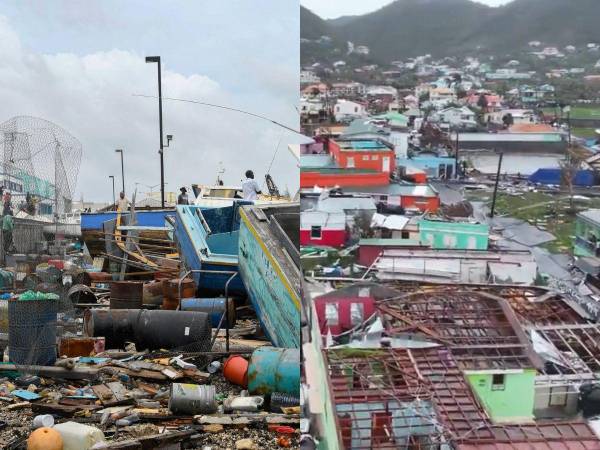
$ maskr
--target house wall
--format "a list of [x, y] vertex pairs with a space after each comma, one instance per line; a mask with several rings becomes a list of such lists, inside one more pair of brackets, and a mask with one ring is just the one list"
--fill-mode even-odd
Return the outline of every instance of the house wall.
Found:
[[595, 236], [597, 240], [597, 244], [600, 244], [600, 226], [597, 225], [579, 216], [576, 218], [575, 227], [574, 252], [575, 256], [595, 256], [595, 246], [591, 236]]
[[317, 314], [313, 302], [310, 301], [308, 329], [303, 329], [303, 363], [307, 389], [308, 414], [311, 421], [311, 432], [318, 440], [318, 450], [342, 450], [341, 435], [337, 426], [337, 415], [331, 393], [329, 389], [330, 385], [329, 371], [321, 351], [321, 335], [316, 318]]
[[[393, 243], [387, 244], [380, 243], [376, 244], [362, 243], [359, 248], [358, 255], [358, 263], [365, 266], [370, 266], [377, 258], [381, 254], [384, 249], [386, 250], [402, 248], [407, 248], [410, 244], [412, 240], [410, 239], [406, 239], [407, 245], [398, 245]], [[414, 247], [419, 247], [418, 242], [414, 241], [413, 243]], [[397, 239], [390, 239], [391, 242]]]
[[409, 208], [418, 208], [422, 212], [436, 212], [440, 206], [440, 201], [439, 197], [406, 196], [401, 196], [401, 206], [406, 209]]
[[[329, 329], [333, 335], [337, 335], [352, 328], [358, 324], [352, 322], [352, 304], [361, 304], [363, 309], [362, 318], [363, 321], [370, 317], [375, 311], [375, 300], [371, 297], [348, 297], [346, 298], [319, 298], [315, 299], [315, 305], [319, 322], [319, 326], [322, 335], [325, 335]], [[336, 305], [337, 313], [337, 323], [328, 323], [328, 319], [326, 313], [326, 304]]]
[[555, 385], [550, 384], [546, 386], [536, 386], [535, 393], [535, 398], [534, 409], [536, 418], [556, 417], [557, 409], [566, 416], [571, 416], [577, 414], [578, 398], [579, 392], [574, 384], [570, 385], [557, 384]]
[[489, 232], [489, 226], [484, 224], [459, 223], [422, 220], [419, 223], [419, 235], [421, 243], [429, 245], [434, 249], [484, 250], [488, 250]]
[[340, 167], [344, 168], [348, 167], [348, 158], [354, 158], [354, 168], [374, 170], [379, 172], [383, 172], [383, 161], [384, 157], [389, 158], [389, 172], [394, 172], [396, 166], [395, 155], [394, 151], [390, 149], [374, 150], [362, 151], [358, 150], [345, 151], [341, 149], [338, 143], [334, 141], [330, 141], [329, 146], [330, 152]]
[[412, 158], [398, 158], [397, 163], [400, 166], [411, 166], [423, 170], [426, 174], [427, 177], [434, 178], [438, 178], [440, 173], [440, 165], [446, 170], [446, 166], [451, 166], [451, 172], [453, 177], [456, 172], [456, 162], [455, 158], [445, 157], [414, 157]]
[[[525, 369], [521, 371], [503, 371], [489, 372], [479, 371], [465, 374], [467, 380], [488, 414], [494, 422], [521, 421], [527, 421], [533, 418], [535, 391], [535, 383], [536, 371], [532, 369]], [[492, 390], [493, 373], [504, 373], [505, 377], [504, 390]]]
[[319, 239], [311, 237], [311, 229], [300, 229], [300, 244], [304, 246], [308, 246], [312, 245], [321, 246], [342, 247], [345, 243], [347, 239], [347, 234], [346, 230], [332, 230], [322, 229], [320, 238]]
[[342, 187], [361, 186], [382, 186], [389, 185], [389, 174], [384, 172], [378, 173], [354, 173], [341, 171], [337, 173], [324, 173], [318, 172], [302, 171], [300, 177], [300, 188], [311, 188], [315, 186], [326, 187], [331, 187], [338, 186]]

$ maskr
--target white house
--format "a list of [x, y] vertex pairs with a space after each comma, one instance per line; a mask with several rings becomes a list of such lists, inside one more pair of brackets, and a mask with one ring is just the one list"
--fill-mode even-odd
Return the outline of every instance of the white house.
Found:
[[300, 83], [303, 84], [315, 84], [320, 82], [320, 78], [312, 71], [306, 70], [301, 70], [300, 75]]
[[363, 55], [368, 55], [370, 52], [369, 46], [361, 45], [355, 48], [355, 53]]
[[301, 98], [300, 103], [300, 107], [301, 115], [306, 117], [313, 116], [318, 116], [324, 108], [323, 102], [318, 99], [314, 98]]
[[450, 103], [457, 101], [457, 96], [454, 90], [450, 88], [434, 88], [429, 91], [430, 96], [429, 100], [434, 107], [439, 109], [444, 107]]
[[334, 114], [336, 121], [349, 121], [358, 118], [362, 118], [367, 116], [366, 109], [364, 105], [359, 103], [343, 99], [339, 99], [335, 105], [334, 110]]
[[335, 96], [347, 96], [364, 95], [366, 92], [366, 87], [364, 84], [356, 82], [351, 82], [349, 83], [333, 83], [331, 88], [330, 93]]
[[448, 124], [452, 127], [476, 127], [476, 114], [468, 108], [463, 106], [464, 107], [450, 107], [437, 112], [433, 115], [432, 119], [438, 122]]
[[509, 114], [511, 115], [513, 120], [513, 124], [525, 124], [538, 123], [539, 121], [536, 115], [533, 110], [523, 109], [506, 109], [499, 111], [490, 113], [486, 115], [492, 123], [503, 124], [503, 117]]

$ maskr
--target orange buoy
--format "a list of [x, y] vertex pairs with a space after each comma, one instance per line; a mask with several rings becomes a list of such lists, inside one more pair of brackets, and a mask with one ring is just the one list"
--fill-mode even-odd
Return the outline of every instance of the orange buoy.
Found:
[[247, 387], [248, 383], [248, 368], [249, 364], [246, 359], [238, 355], [231, 355], [225, 362], [223, 366], [223, 374], [226, 379], [232, 383], [243, 387]]
[[27, 450], [63, 450], [63, 439], [59, 432], [49, 427], [43, 427], [38, 429], [37, 429], [31, 433], [27, 441]]

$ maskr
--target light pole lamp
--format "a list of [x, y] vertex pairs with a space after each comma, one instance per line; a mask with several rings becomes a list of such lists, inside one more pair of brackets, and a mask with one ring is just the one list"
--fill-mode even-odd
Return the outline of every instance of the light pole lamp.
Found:
[[113, 204], [113, 208], [114, 208], [116, 204], [115, 191], [115, 183], [114, 176], [112, 175], [110, 175], [109, 178], [112, 179], [112, 188]]
[[124, 153], [122, 149], [116, 149], [115, 151], [116, 153], [120, 153], [121, 162], [122, 182], [122, 192], [125, 193], [124, 171], [124, 162], [123, 157]]
[[147, 56], [145, 59], [146, 63], [157, 63], [158, 79], [158, 87], [159, 109], [159, 122], [160, 152], [159, 150], [160, 158], [161, 182], [161, 206], [163, 209], [165, 205], [164, 180], [164, 167], [163, 144], [163, 133], [162, 110], [162, 97], [161, 74], [161, 60], [160, 56]]

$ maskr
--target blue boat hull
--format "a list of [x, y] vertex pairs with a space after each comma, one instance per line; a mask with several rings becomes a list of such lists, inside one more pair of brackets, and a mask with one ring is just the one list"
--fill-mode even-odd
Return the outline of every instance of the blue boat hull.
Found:
[[295, 274], [295, 269], [281, 261], [286, 258], [282, 251], [282, 247], [278, 245], [268, 237], [268, 232], [265, 227], [257, 225], [248, 208], [243, 208], [241, 212], [241, 219], [239, 239], [239, 270], [247, 290], [249, 298], [257, 315], [263, 330], [273, 345], [277, 347], [300, 348], [300, 311], [299, 272]]
[[[165, 218], [166, 216], [175, 214], [175, 210], [153, 210], [149, 211], [141, 210], [136, 210], [137, 221], [139, 226], [158, 227], [163, 227], [165, 224]], [[104, 222], [116, 219], [117, 215], [116, 211], [107, 211], [109, 212], [97, 213], [81, 213], [81, 230], [93, 230], [102, 231], [103, 225]]]
[[[191, 275], [202, 294], [219, 295], [224, 295], [227, 287], [227, 295], [233, 295], [246, 296], [246, 290], [239, 274], [237, 251], [239, 222], [236, 222], [236, 211], [231, 207], [206, 210], [196, 206], [178, 206], [174, 232], [175, 240], [179, 250], [181, 259], [184, 263], [186, 268], [196, 271], [200, 270], [208, 272], [195, 272]], [[206, 213], [206, 225], [210, 228], [211, 233], [207, 232], [206, 228], [201, 222], [197, 214], [198, 209]], [[237, 274], [227, 286], [227, 282], [234, 273]]]

